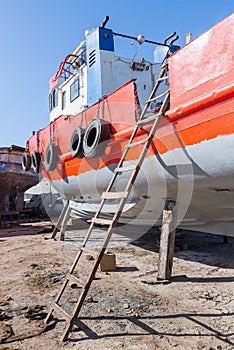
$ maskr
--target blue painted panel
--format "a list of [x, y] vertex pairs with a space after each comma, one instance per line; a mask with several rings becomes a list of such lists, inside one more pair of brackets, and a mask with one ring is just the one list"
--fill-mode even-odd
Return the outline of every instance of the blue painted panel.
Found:
[[112, 51], [112, 52], [114, 51], [114, 47], [113, 34], [112, 30], [104, 28], [99, 28], [99, 46], [100, 50]]
[[99, 100], [102, 96], [103, 88], [103, 74], [102, 70], [101, 57], [103, 61], [104, 56], [114, 51], [113, 34], [111, 30], [98, 27], [88, 35], [86, 40], [87, 50], [87, 102], [88, 106], [93, 104]]
[[99, 29], [97, 28], [91, 33], [87, 36], [87, 102], [88, 106], [89, 106], [96, 102], [101, 96], [101, 72], [100, 61], [99, 38]]

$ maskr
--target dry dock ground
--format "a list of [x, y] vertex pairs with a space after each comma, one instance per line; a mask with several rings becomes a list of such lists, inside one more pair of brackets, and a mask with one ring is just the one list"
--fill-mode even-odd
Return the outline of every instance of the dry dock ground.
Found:
[[[98, 272], [82, 309], [82, 320], [87, 326], [85, 333], [77, 328], [70, 336], [69, 341], [63, 343], [59, 342], [65, 326], [64, 321], [59, 320], [53, 328], [37, 336], [12, 342], [0, 344], [0, 350], [46, 350], [69, 349], [89, 350], [122, 349], [136, 350], [171, 349], [200, 349], [213, 350], [234, 349], [234, 239], [230, 238], [228, 243], [223, 243], [223, 236], [183, 232], [176, 238], [176, 249], [174, 261], [172, 284], [157, 284], [158, 247], [156, 243], [160, 234], [152, 230], [132, 244], [123, 243], [123, 239], [117, 239], [109, 250], [116, 254], [117, 270], [110, 272]], [[6, 332], [12, 330], [15, 336], [22, 335], [22, 339], [32, 332], [38, 331], [43, 323], [43, 319], [60, 287], [66, 272], [72, 263], [85, 230], [82, 226], [76, 230], [69, 228], [65, 242], [50, 240], [51, 233], [46, 232], [49, 226], [48, 222], [26, 223], [0, 231], [1, 266], [0, 285], [0, 339], [6, 337]], [[92, 262], [86, 259], [82, 263], [84, 272]], [[70, 304], [74, 303], [76, 299], [75, 295], [67, 297]], [[101, 230], [97, 228], [97, 236]]]

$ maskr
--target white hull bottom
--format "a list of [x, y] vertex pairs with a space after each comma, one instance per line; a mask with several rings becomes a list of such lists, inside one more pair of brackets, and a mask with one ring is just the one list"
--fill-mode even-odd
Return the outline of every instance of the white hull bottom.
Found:
[[[120, 223], [149, 226], [160, 225], [160, 220], [166, 199], [176, 201], [176, 227], [185, 229], [234, 236], [234, 158], [233, 154], [234, 134], [223, 136], [181, 149], [179, 147], [162, 155], [151, 155], [145, 160], [120, 219]], [[106, 188], [113, 174], [113, 170], [118, 164], [114, 164], [103, 169], [94, 169], [88, 172], [53, 182], [54, 188], [65, 198], [73, 200], [73, 207], [77, 210], [80, 217], [84, 219], [91, 217], [98, 207], [101, 195]], [[109, 217], [116, 211], [118, 202], [111, 201], [106, 203], [103, 210], [103, 216]], [[130, 173], [123, 173], [120, 177], [115, 190], [120, 191], [124, 189]], [[129, 162], [125, 165], [129, 165], [135, 162]]]

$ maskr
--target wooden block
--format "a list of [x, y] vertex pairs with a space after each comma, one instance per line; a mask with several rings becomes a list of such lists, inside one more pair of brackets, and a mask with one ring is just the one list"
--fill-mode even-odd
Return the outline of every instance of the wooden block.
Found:
[[101, 262], [100, 263], [100, 270], [103, 271], [112, 271], [116, 270], [116, 258], [115, 254], [111, 253], [112, 252], [107, 252], [102, 258]]

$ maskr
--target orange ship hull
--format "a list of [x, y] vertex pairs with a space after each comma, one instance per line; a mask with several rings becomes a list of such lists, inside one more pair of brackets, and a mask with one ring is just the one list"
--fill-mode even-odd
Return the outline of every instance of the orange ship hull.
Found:
[[[232, 15], [177, 52], [169, 58], [170, 94], [170, 106], [156, 133], [139, 176], [134, 186], [132, 200], [123, 215], [126, 219], [135, 218], [141, 213], [141, 220], [145, 219], [144, 223], [156, 223], [164, 204], [165, 198], [171, 198], [183, 207], [177, 221], [184, 227], [225, 234], [233, 233], [234, 223], [233, 203], [234, 197], [234, 154], [233, 150], [234, 134], [234, 91], [233, 80], [234, 72], [232, 39], [234, 16]], [[64, 198], [73, 199], [79, 203], [91, 203], [94, 212], [101, 193], [105, 189], [131, 135], [140, 111], [137, 95], [137, 91], [134, 81], [129, 81], [120, 88], [74, 117], [62, 115], [28, 140], [28, 149], [30, 154], [36, 149], [42, 156], [42, 176], [47, 178]], [[78, 126], [84, 129], [95, 116], [109, 122], [111, 135], [103, 154], [97, 158], [74, 158], [69, 149], [69, 141], [74, 128]], [[52, 140], [57, 146], [59, 151], [57, 165], [54, 171], [45, 171], [43, 159], [47, 146]], [[128, 152], [126, 165], [138, 160], [142, 145]], [[143, 127], [136, 137], [136, 142], [145, 139], [150, 126]], [[110, 211], [107, 207], [106, 214]]]

